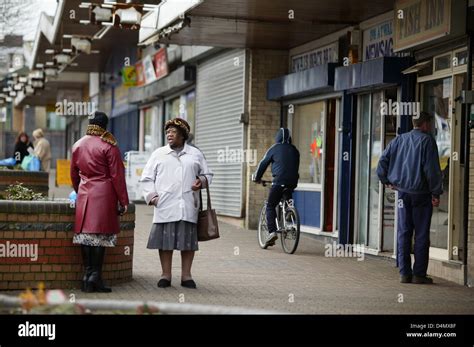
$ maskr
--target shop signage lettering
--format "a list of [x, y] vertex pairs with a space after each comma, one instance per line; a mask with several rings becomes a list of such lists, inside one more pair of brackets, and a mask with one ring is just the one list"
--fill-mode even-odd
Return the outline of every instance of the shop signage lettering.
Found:
[[390, 20], [370, 28], [364, 31], [363, 35], [364, 45], [363, 49], [364, 57], [364, 61], [386, 56], [394, 56], [393, 47], [393, 21]]
[[451, 0], [398, 0], [395, 6], [395, 32], [394, 51], [405, 49], [449, 34], [450, 33], [451, 9]]
[[333, 43], [333, 44], [319, 48], [297, 55], [291, 57], [292, 72], [297, 72], [312, 68], [323, 64], [337, 62], [338, 60], [338, 43]]

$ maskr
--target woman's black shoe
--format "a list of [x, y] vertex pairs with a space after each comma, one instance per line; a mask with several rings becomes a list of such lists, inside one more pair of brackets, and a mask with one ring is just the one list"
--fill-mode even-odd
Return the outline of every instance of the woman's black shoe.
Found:
[[190, 280], [182, 281], [181, 282], [181, 286], [188, 288], [196, 289], [196, 284], [191, 278]]
[[171, 281], [165, 278], [163, 278], [158, 281], [157, 285], [159, 288], [163, 288], [170, 287], [171, 285]]

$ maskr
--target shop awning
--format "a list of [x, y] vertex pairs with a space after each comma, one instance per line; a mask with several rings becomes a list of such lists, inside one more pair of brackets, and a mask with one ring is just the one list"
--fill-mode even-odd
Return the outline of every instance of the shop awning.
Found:
[[131, 103], [138, 103], [147, 101], [164, 96], [164, 93], [171, 94], [194, 83], [196, 77], [195, 66], [182, 66], [166, 76], [145, 86], [134, 87], [129, 89], [128, 102]]
[[385, 85], [401, 84], [404, 75], [401, 72], [409, 66], [410, 58], [404, 57], [383, 57], [379, 58], [348, 66], [338, 67], [335, 72], [335, 86], [334, 88], [336, 91], [355, 90], [366, 88], [382, 87]]
[[431, 60], [427, 61], [424, 61], [416, 64], [402, 71], [403, 74], [407, 74], [416, 73], [422, 70], [427, 67], [431, 64]]
[[[183, 0], [175, 3], [183, 3], [181, 10], [182, 14], [176, 21], [162, 21], [165, 25], [159, 25], [156, 17], [153, 13], [143, 18], [142, 28], [140, 32], [140, 44], [150, 43], [156, 40], [161, 43], [220, 47], [247, 48], [282, 49], [286, 50], [323, 37], [329, 34], [389, 11], [393, 10], [394, 0], [342, 0], [320, 1], [298, 0], [205, 0], [201, 1]], [[177, 9], [172, 6], [168, 6], [169, 18], [176, 17]], [[173, 5], [176, 1], [166, 1], [160, 6], [163, 10], [169, 5]]]
[[279, 100], [303, 96], [308, 94], [321, 93], [333, 91], [335, 70], [338, 64], [334, 63], [328, 63], [302, 71], [282, 76], [268, 81], [267, 84], [267, 100]]

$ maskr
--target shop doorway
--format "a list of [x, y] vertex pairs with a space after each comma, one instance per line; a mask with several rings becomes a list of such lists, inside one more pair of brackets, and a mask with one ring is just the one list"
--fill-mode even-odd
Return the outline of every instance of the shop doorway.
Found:
[[450, 75], [441, 78], [437, 78], [420, 83], [420, 94], [423, 109], [433, 113], [435, 117], [435, 137], [438, 148], [439, 159], [443, 180], [443, 193], [440, 200], [440, 206], [433, 209], [430, 233], [431, 248], [430, 253], [433, 257], [444, 259], [460, 260], [464, 257], [463, 242], [463, 191], [464, 187], [463, 176], [464, 165], [463, 161], [463, 143], [462, 136], [464, 129], [462, 106], [456, 99], [462, 89], [466, 87], [466, 73]]
[[374, 92], [359, 95], [358, 106], [356, 188], [356, 198], [355, 209], [356, 213], [355, 234], [356, 243], [361, 244], [377, 252], [394, 252], [396, 221], [395, 207], [396, 197], [396, 192], [383, 186], [380, 182], [376, 172], [378, 163], [381, 155], [386, 146], [395, 138], [399, 124], [399, 116], [391, 114], [382, 114], [381, 109], [382, 102], [398, 101], [398, 87], [394, 87]]
[[327, 101], [327, 118], [325, 164], [324, 197], [324, 215], [323, 222], [324, 220], [323, 231], [332, 232], [334, 231], [334, 201], [337, 200], [334, 195], [335, 169], [336, 141], [336, 99], [331, 99]]

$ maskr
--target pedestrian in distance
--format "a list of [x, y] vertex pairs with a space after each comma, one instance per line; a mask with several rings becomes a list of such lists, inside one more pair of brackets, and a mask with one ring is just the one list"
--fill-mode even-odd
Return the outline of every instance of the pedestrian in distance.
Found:
[[111, 288], [106, 287], [102, 279], [102, 270], [106, 248], [116, 246], [117, 240], [117, 235], [120, 231], [119, 216], [127, 212], [129, 200], [126, 188], [125, 169], [117, 142], [113, 135], [107, 131], [108, 118], [105, 113], [97, 111], [91, 116], [85, 135], [73, 145], [70, 174], [77, 197], [75, 205], [75, 233], [72, 243], [81, 245], [81, 250], [84, 267], [84, 274], [82, 284], [82, 292], [111, 292]]
[[24, 132], [20, 132], [18, 135], [15, 143], [14, 154], [13, 156], [16, 161], [17, 164], [21, 164], [24, 158], [25, 157], [34, 152], [34, 148], [33, 144], [29, 141], [29, 139], [28, 135]]
[[[421, 112], [418, 118], [413, 118], [413, 130], [398, 136], [390, 142], [382, 154], [377, 167], [377, 174], [380, 180], [385, 186], [398, 191], [397, 216], [397, 264], [399, 268], [401, 283], [432, 284], [433, 280], [427, 276], [427, 271], [429, 259], [430, 235], [430, 229], [433, 207], [439, 206], [442, 192], [442, 177], [436, 140], [432, 134], [434, 130], [434, 117], [431, 113]], [[415, 262], [412, 269], [411, 258], [411, 247], [413, 232], [415, 236], [414, 251]]]
[[196, 285], [191, 274], [191, 269], [195, 252], [198, 248], [197, 223], [200, 202], [199, 197], [199, 190], [206, 187], [206, 179], [199, 175], [205, 175], [210, 185], [212, 179], [212, 175], [203, 154], [200, 150], [186, 142], [189, 136], [190, 126], [184, 119], [176, 118], [166, 122], [165, 131], [168, 144], [155, 150], [148, 161], [143, 171], [140, 181], [146, 203], [154, 207], [153, 224], [150, 233], [147, 246], [148, 249], [158, 249], [162, 270], [161, 276], [157, 284], [159, 288], [165, 288], [171, 286], [172, 274], [172, 258], [174, 250], [179, 250], [181, 254], [182, 265], [181, 278], [181, 286], [195, 289]]
[[51, 149], [49, 141], [44, 137], [43, 129], [38, 129], [34, 130], [32, 134], [35, 139], [34, 146], [34, 155], [38, 157], [41, 163], [41, 171], [48, 172], [49, 174], [51, 163]]

